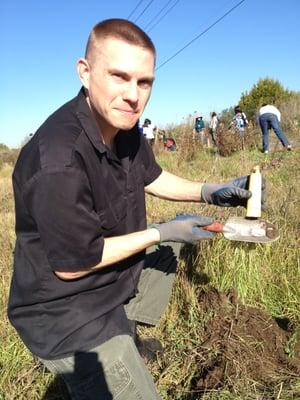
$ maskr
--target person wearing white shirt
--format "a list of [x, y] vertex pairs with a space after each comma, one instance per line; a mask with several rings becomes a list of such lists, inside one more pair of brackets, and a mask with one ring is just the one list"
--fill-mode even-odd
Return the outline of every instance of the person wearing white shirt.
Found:
[[217, 114], [214, 112], [211, 113], [211, 118], [209, 122], [209, 131], [212, 137], [213, 144], [216, 146], [218, 145], [218, 141], [217, 132], [218, 121]]
[[146, 118], [143, 125], [143, 134], [147, 140], [150, 145], [152, 146], [155, 140], [154, 130], [155, 128], [154, 126], [148, 118]]
[[292, 149], [291, 145], [282, 130], [280, 124], [281, 118], [281, 114], [279, 110], [273, 105], [263, 104], [259, 111], [259, 122], [262, 133], [262, 138], [263, 152], [268, 155], [269, 149], [269, 129], [272, 128], [278, 138], [284, 147], [288, 150]]

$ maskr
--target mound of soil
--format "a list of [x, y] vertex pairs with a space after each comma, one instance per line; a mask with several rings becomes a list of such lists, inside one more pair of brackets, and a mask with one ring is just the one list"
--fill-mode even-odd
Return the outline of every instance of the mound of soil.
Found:
[[238, 381], [242, 385], [248, 384], [264, 390], [272, 389], [279, 383], [288, 383], [291, 378], [299, 376], [300, 372], [300, 351], [292, 358], [287, 355], [286, 349], [292, 334], [289, 328], [288, 320], [283, 321], [286, 329], [282, 329], [276, 320], [257, 308], [244, 306], [238, 302], [236, 292], [232, 290], [225, 294], [213, 289], [199, 292], [198, 300], [203, 313], [203, 318], [207, 319], [205, 330], [204, 340], [196, 350], [197, 355], [195, 360], [198, 366], [198, 370], [191, 383], [191, 390], [199, 391], [224, 387], [237, 387]]

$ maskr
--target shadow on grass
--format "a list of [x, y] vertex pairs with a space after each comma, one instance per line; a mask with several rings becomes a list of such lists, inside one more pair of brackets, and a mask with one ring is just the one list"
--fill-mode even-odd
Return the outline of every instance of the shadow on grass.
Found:
[[199, 271], [195, 270], [195, 265], [196, 261], [199, 256], [199, 250], [197, 246], [187, 245], [185, 245], [181, 248], [180, 257], [184, 260], [185, 264], [185, 271], [187, 279], [197, 285], [206, 285], [210, 282], [210, 278], [206, 273]]
[[69, 396], [67, 388], [64, 382], [60, 377], [56, 376], [52, 382], [51, 382], [46, 391], [46, 392], [43, 397], [42, 400], [71, 400], [70, 396]]

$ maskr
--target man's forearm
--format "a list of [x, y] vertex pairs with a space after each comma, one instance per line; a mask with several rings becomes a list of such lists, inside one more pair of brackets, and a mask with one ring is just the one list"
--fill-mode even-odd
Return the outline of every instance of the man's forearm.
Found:
[[164, 199], [176, 201], [184, 201], [201, 202], [201, 190], [204, 183], [196, 182], [181, 178], [166, 171], [163, 171], [159, 177], [153, 182], [145, 188], [145, 192], [147, 193]]
[[106, 238], [104, 241], [104, 247], [101, 262], [98, 264], [87, 269], [86, 268], [75, 272], [64, 272], [56, 271], [56, 275], [61, 279], [68, 280], [77, 279], [125, 259], [160, 241], [160, 236], [158, 230], [153, 228], [142, 231], [120, 236], [116, 237]]

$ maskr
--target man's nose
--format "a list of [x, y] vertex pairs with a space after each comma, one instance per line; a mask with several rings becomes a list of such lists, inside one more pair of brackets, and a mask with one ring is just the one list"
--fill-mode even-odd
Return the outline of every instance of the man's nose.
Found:
[[129, 81], [123, 94], [123, 96], [124, 100], [131, 101], [129, 102], [136, 103], [138, 100], [138, 86], [136, 82], [132, 81], [130, 83]]

